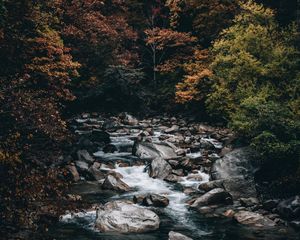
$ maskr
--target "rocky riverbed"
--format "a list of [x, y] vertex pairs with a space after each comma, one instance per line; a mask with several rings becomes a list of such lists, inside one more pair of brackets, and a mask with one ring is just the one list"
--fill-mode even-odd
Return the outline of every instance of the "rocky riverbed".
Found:
[[300, 197], [287, 200], [271, 199], [262, 199], [256, 189], [254, 174], [259, 167], [259, 162], [255, 152], [248, 147], [236, 148], [234, 143], [236, 136], [228, 129], [213, 127], [195, 122], [194, 119], [158, 116], [154, 118], [138, 119], [125, 113], [115, 117], [104, 117], [96, 113], [90, 114], [85, 113], [78, 117], [70, 120], [70, 126], [78, 136], [78, 142], [64, 161], [67, 171], [66, 177], [74, 182], [69, 197], [71, 201], [82, 201], [91, 207], [75, 212], [68, 212], [62, 216], [58, 224], [49, 229], [49, 237], [60, 239], [205, 239], [298, 239], [297, 228], [300, 224]]

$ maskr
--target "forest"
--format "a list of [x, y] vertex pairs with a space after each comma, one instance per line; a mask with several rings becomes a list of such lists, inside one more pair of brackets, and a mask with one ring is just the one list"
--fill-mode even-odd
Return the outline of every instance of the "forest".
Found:
[[[300, 0], [23, 0], [0, 0], [0, 239], [169, 239], [221, 239], [225, 240], [254, 239], [299, 239], [300, 227]], [[131, 208], [137, 208], [138, 218], [147, 217], [147, 226], [128, 220]], [[114, 222], [109, 222], [117, 210], [123, 209]], [[128, 207], [122, 199], [133, 199], [134, 204]], [[90, 222], [91, 214], [97, 221]], [[127, 225], [123, 227], [122, 216]]]

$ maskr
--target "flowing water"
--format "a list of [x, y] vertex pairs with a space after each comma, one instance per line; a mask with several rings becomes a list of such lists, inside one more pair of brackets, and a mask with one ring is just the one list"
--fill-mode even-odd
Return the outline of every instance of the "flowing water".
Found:
[[[116, 164], [115, 171], [123, 175], [123, 181], [131, 187], [133, 191], [122, 194], [102, 190], [97, 183], [91, 182], [84, 182], [74, 185], [72, 192], [82, 195], [84, 200], [90, 203], [104, 203], [115, 200], [122, 199], [132, 199], [134, 195], [155, 194], [166, 196], [170, 201], [169, 205], [165, 208], [159, 208], [153, 209], [159, 216], [161, 221], [160, 228], [154, 232], [139, 234], [101, 233], [94, 228], [94, 224], [96, 217], [96, 211], [85, 211], [80, 213], [63, 215], [59, 223], [49, 229], [48, 236], [50, 239], [83, 240], [89, 239], [112, 240], [160, 240], [168, 239], [168, 233], [173, 230], [184, 234], [194, 239], [209, 240], [238, 240], [253, 239], [277, 240], [296, 239], [295, 236], [287, 237], [286, 233], [279, 234], [278, 232], [264, 231], [248, 228], [237, 224], [228, 219], [212, 218], [205, 217], [191, 209], [187, 206], [186, 201], [191, 197], [182, 192], [184, 187], [196, 188], [202, 182], [209, 181], [209, 175], [199, 171], [199, 173], [202, 177], [202, 181], [190, 180], [185, 176], [180, 182], [175, 184], [168, 183], [162, 180], [150, 178], [147, 172], [145, 172], [145, 166], [140, 166], [120, 167]], [[113, 134], [111, 136], [112, 143], [119, 148], [118, 158], [128, 159], [128, 161], [135, 161], [136, 158], [121, 149], [126, 149], [126, 146], [132, 146], [136, 133], [127, 135]], [[113, 159], [113, 154], [106, 154], [101, 151], [94, 154], [105, 159]], [[153, 139], [155, 142], [161, 134], [159, 131], [155, 131]], [[192, 153], [196, 158], [201, 153]]]

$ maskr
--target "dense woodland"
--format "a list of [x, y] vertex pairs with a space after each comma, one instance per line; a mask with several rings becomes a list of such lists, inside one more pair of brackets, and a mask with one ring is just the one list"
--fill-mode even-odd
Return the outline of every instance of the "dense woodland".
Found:
[[161, 112], [191, 114], [211, 123], [230, 127], [239, 135], [240, 141], [251, 146], [259, 152], [262, 160], [268, 170], [261, 178], [271, 180], [279, 190], [283, 184], [287, 195], [300, 193], [300, 55], [299, 17], [297, 13], [297, 0], [265, 0], [255, 1], [221, 0], [57, 0], [50, 1], [33, 0], [0, 0], [0, 178], [0, 212], [4, 225], [17, 225], [36, 229], [36, 222], [44, 213], [32, 214], [42, 201], [52, 201], [46, 211], [59, 212], [64, 205], [63, 192], [68, 183], [62, 180], [65, 170], [55, 167], [74, 140], [65, 121], [70, 115], [89, 109], [94, 111], [113, 112], [128, 111], [143, 115], [154, 115]]

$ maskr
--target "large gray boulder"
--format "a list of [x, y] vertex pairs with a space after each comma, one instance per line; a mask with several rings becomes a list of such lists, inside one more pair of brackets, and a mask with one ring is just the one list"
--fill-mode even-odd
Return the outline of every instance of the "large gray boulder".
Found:
[[152, 160], [158, 157], [160, 157], [166, 160], [173, 159], [177, 159], [178, 157], [176, 153], [177, 148], [173, 145], [169, 143], [165, 142], [156, 143], [146, 142], [135, 142], [133, 149], [133, 154], [143, 160]]
[[132, 233], [142, 233], [151, 231], [155, 230], [159, 228], [160, 221], [158, 215], [152, 211], [135, 205], [130, 202], [114, 201], [106, 204], [100, 209], [97, 212], [95, 227], [102, 232], [109, 232]]
[[130, 187], [119, 178], [110, 174], [105, 179], [103, 185], [102, 183], [102, 188], [108, 190], [114, 190], [120, 192], [125, 192], [130, 191]]
[[221, 188], [216, 188], [206, 193], [200, 197], [195, 200], [191, 206], [195, 208], [198, 208], [202, 206], [211, 205], [216, 205], [220, 204], [224, 205], [231, 204], [233, 203], [231, 195], [223, 189]]
[[169, 240], [193, 240], [193, 239], [186, 236], [182, 234], [177, 232], [172, 231], [170, 232], [169, 233]]
[[152, 160], [150, 167], [149, 176], [153, 178], [165, 179], [172, 171], [172, 167], [171, 166], [167, 161], [160, 157], [156, 157], [154, 160]]
[[249, 148], [240, 148], [228, 153], [221, 159], [215, 161], [212, 168], [211, 175], [213, 180], [221, 180], [224, 182], [222, 184], [225, 190], [229, 192], [232, 196], [234, 200], [241, 198], [257, 197], [257, 194], [255, 186], [254, 177], [255, 168], [254, 165], [257, 161], [257, 155], [254, 151]]
[[251, 212], [247, 211], [240, 211], [234, 215], [234, 217], [238, 222], [242, 224], [247, 225], [254, 227], [273, 227], [276, 225], [275, 222], [274, 222], [268, 218], [258, 213]]

